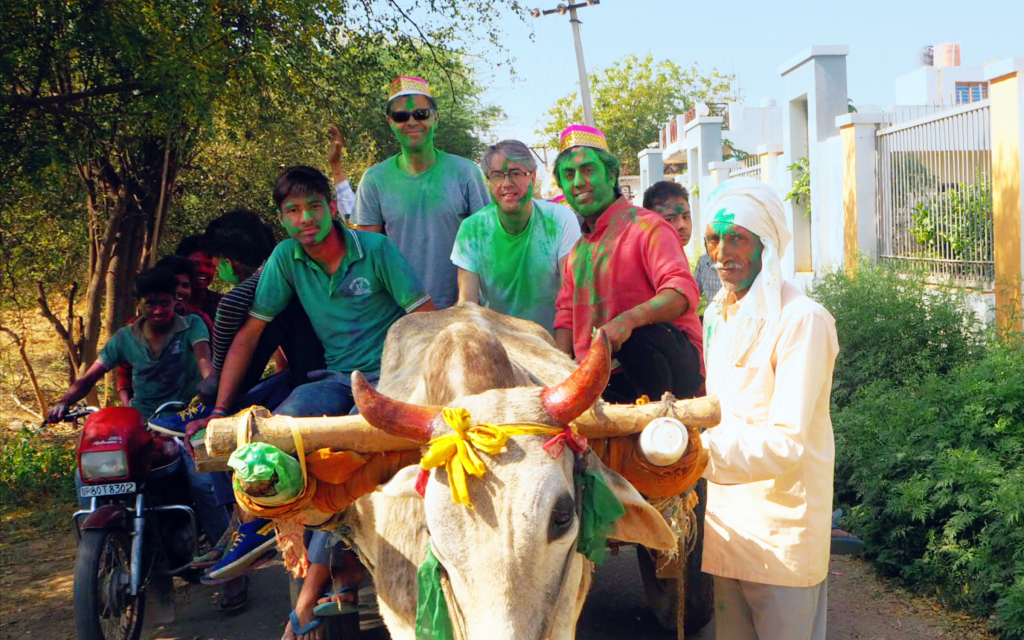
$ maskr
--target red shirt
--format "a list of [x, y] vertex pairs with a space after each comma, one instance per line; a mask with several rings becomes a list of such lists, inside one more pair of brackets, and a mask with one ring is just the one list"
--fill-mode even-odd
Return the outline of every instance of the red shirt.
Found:
[[701, 354], [703, 373], [703, 354], [702, 331], [697, 313], [699, 293], [677, 232], [657, 213], [633, 205], [623, 197], [612, 204], [598, 219], [592, 232], [585, 233], [569, 255], [561, 288], [557, 297], [554, 327], [573, 330], [575, 356], [581, 360], [589, 350], [593, 329], [604, 325], [621, 313], [648, 301], [664, 289], [674, 289], [686, 298], [689, 308], [671, 323], [682, 331]]

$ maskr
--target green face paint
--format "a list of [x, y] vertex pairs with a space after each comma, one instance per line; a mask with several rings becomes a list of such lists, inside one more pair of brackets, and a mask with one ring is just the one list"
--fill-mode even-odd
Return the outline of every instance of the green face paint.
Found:
[[[401, 124], [389, 118], [389, 124], [394, 135], [404, 153], [416, 153], [434, 148], [434, 138], [437, 121], [437, 112], [432, 112], [429, 118], [420, 122], [412, 118]], [[389, 108], [390, 112], [405, 111], [412, 112], [418, 109], [431, 109], [430, 102], [424, 95], [409, 95], [404, 101], [397, 99]]]
[[763, 245], [758, 237], [744, 227], [734, 224], [735, 215], [721, 208], [713, 216], [705, 231], [705, 246], [710, 257], [715, 261], [719, 276], [723, 286], [741, 298], [750, 287], [761, 270], [762, 262]]
[[310, 194], [309, 199], [305, 196], [290, 196], [282, 202], [279, 220], [289, 236], [304, 245], [315, 245], [321, 243], [329, 235], [332, 224], [329, 201], [319, 194]]
[[578, 147], [576, 151], [560, 164], [557, 169], [559, 180], [568, 204], [584, 218], [588, 218], [601, 214], [615, 199], [615, 181], [608, 173], [606, 167], [594, 150], [587, 147]]
[[230, 263], [226, 258], [222, 258], [217, 268], [217, 274], [223, 282], [233, 285], [239, 285], [240, 280], [234, 271]]

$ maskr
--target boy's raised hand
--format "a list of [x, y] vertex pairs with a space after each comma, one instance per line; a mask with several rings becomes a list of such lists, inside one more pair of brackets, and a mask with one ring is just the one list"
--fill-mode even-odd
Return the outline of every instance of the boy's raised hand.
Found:
[[336, 164], [341, 164], [343, 145], [343, 137], [339, 129], [336, 125], [332, 124], [328, 130], [329, 140], [329, 144], [328, 161], [333, 170]]

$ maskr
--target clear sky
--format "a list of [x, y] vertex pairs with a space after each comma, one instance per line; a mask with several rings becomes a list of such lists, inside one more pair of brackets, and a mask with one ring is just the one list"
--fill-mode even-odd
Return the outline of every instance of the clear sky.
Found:
[[[781, 98], [782, 82], [777, 67], [811, 45], [850, 45], [847, 66], [850, 98], [858, 105], [891, 105], [895, 97], [895, 78], [916, 68], [919, 47], [946, 42], [961, 43], [963, 66], [974, 66], [1013, 56], [1024, 56], [1024, 0], [895, 0], [843, 3], [815, 0], [688, 2], [665, 0], [602, 0], [600, 5], [579, 9], [587, 71], [607, 67], [626, 54], [653, 54], [656, 59], [670, 59], [685, 67], [695, 62], [705, 71], [714, 68], [736, 75], [746, 103], [757, 107], [763, 97]], [[504, 43], [516, 58], [517, 79], [513, 84], [503, 67], [485, 73], [481, 79], [489, 88], [484, 99], [502, 106], [509, 118], [494, 129], [495, 140], [510, 137], [532, 144], [540, 138], [534, 132], [555, 100], [577, 89], [578, 76], [569, 17], [555, 14], [537, 19], [508, 17]], [[564, 0], [527, 0], [527, 5], [549, 10]]]

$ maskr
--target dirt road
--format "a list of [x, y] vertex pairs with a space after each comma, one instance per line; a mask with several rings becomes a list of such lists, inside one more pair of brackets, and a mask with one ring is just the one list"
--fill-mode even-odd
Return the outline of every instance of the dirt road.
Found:
[[[972, 640], [990, 638], [979, 623], [942, 609], [933, 603], [893, 589], [875, 577], [866, 562], [834, 556], [829, 588], [829, 640], [869, 639], [882, 640], [917, 640], [925, 638]], [[0, 546], [0, 639], [35, 639], [56, 640], [75, 638], [72, 614], [72, 577], [75, 549], [73, 536], [60, 533], [42, 537], [4, 536]], [[283, 567], [276, 562], [254, 573], [251, 584], [251, 605], [246, 611], [234, 616], [224, 616], [213, 607], [214, 589], [179, 583], [176, 594], [177, 620], [171, 625], [147, 624], [143, 636], [146, 640], [171, 639], [278, 640], [283, 629], [289, 603], [288, 588]], [[626, 549], [618, 557], [610, 558], [599, 570], [579, 627], [579, 640], [601, 640], [626, 637], [670, 640], [674, 635], [661, 630], [643, 606], [635, 555]], [[386, 640], [386, 633], [379, 629], [362, 633], [362, 640]], [[702, 640], [714, 638], [710, 626], [695, 638]]]

